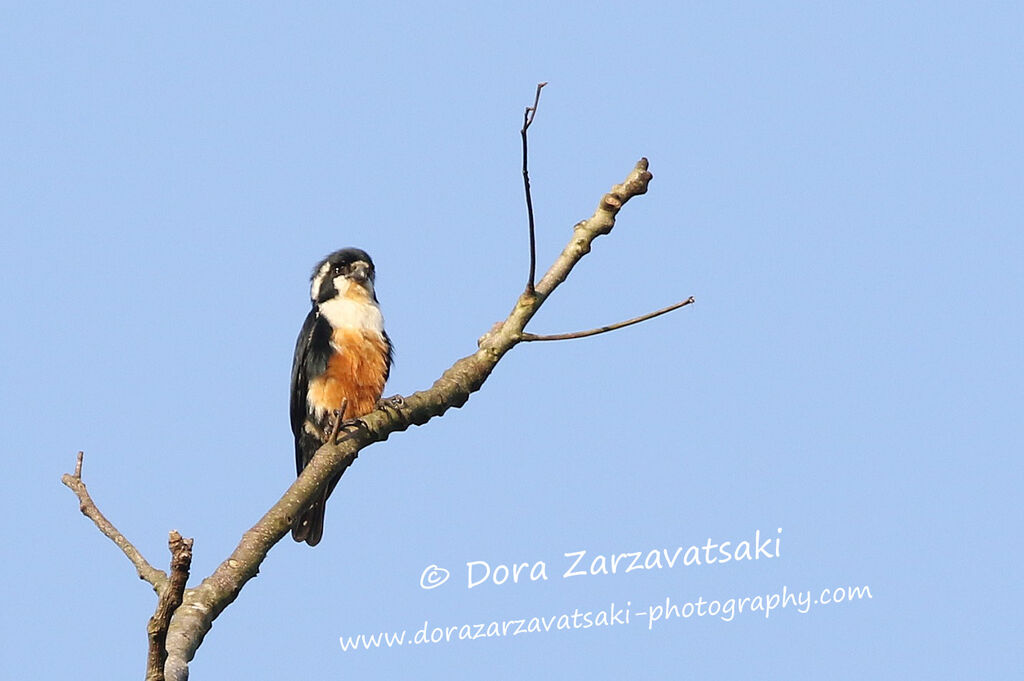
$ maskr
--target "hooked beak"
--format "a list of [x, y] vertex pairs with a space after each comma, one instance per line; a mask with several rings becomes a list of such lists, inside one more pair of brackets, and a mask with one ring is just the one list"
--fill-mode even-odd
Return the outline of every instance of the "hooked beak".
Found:
[[353, 264], [348, 275], [349, 278], [360, 284], [366, 284], [370, 278], [370, 271], [368, 263], [359, 261]]

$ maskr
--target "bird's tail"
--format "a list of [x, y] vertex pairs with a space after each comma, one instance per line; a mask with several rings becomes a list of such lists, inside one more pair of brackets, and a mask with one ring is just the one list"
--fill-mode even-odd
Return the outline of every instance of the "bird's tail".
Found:
[[311, 546], [317, 545], [322, 538], [327, 494], [324, 494], [322, 498], [316, 501], [298, 517], [292, 527], [292, 538], [298, 542], [305, 542]]
[[292, 527], [292, 538], [298, 542], [304, 542], [311, 546], [317, 545], [322, 538], [326, 503], [328, 498], [340, 480], [342, 474], [338, 474], [326, 486], [321, 497], [312, 503], [308, 509], [298, 516]]

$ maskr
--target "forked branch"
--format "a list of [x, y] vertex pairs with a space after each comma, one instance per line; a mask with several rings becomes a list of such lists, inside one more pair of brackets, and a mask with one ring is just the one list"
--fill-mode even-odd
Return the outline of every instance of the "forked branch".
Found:
[[[243, 536], [232, 554], [195, 588], [185, 589], [191, 557], [191, 542], [172, 532], [170, 543], [173, 558], [170, 577], [150, 565], [132, 545], [98, 512], [81, 479], [82, 456], [80, 452], [75, 474], [62, 476], [63, 482], [77, 494], [82, 512], [121, 548], [140, 574], [160, 594], [160, 602], [151, 622], [151, 670], [160, 667], [160, 649], [167, 651], [162, 668], [169, 681], [188, 679], [188, 665], [218, 615], [233, 602], [247, 582], [256, 575], [270, 548], [288, 533], [295, 518], [305, 510], [328, 481], [344, 471], [364, 447], [443, 414], [449, 409], [461, 407], [473, 392], [478, 391], [503, 356], [521, 342], [585, 337], [635, 324], [694, 302], [692, 298], [656, 312], [609, 326], [570, 334], [542, 335], [527, 333], [524, 329], [549, 296], [561, 284], [599, 236], [610, 233], [620, 210], [631, 198], [645, 193], [652, 178], [646, 157], [640, 160], [622, 183], [616, 185], [601, 198], [592, 216], [576, 224], [566, 246], [538, 282], [536, 278], [536, 239], [528, 170], [527, 132], [539, 104], [542, 82], [537, 88], [534, 104], [525, 110], [523, 129], [523, 173], [529, 222], [531, 259], [527, 288], [517, 299], [509, 315], [478, 340], [478, 350], [454, 363], [429, 389], [418, 391], [360, 418], [354, 430], [348, 430], [350, 423], [341, 423], [341, 413], [327, 440], [280, 499]], [[342, 428], [346, 433], [336, 440]]]
[[329, 443], [322, 446], [280, 500], [245, 534], [232, 554], [197, 587], [186, 591], [184, 601], [174, 614], [168, 631], [166, 667], [169, 679], [186, 679], [188, 665], [216, 618], [238, 595], [243, 587], [256, 573], [271, 547], [289, 531], [293, 520], [310, 502], [327, 481], [345, 470], [363, 448], [374, 442], [386, 440], [392, 433], [405, 430], [411, 425], [421, 425], [453, 408], [461, 407], [483, 384], [504, 355], [523, 340], [525, 327], [558, 285], [566, 279], [575, 265], [590, 249], [594, 239], [613, 230], [618, 211], [632, 198], [645, 193], [652, 178], [646, 159], [641, 159], [623, 182], [602, 197], [593, 215], [577, 224], [567, 245], [531, 292], [525, 291], [519, 296], [508, 317], [479, 338], [477, 351], [457, 361], [429, 388], [404, 397], [400, 405], [377, 410], [360, 418], [365, 427], [352, 431], [335, 444]]

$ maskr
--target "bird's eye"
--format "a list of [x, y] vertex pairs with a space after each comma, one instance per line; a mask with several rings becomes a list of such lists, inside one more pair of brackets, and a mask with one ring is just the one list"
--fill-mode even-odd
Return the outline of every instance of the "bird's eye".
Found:
[[335, 275], [339, 275], [343, 274], [345, 267], [339, 264], [333, 267], [333, 272]]

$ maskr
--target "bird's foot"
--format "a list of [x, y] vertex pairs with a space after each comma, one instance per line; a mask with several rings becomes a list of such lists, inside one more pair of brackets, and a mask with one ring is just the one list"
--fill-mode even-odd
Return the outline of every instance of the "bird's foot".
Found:
[[348, 431], [352, 431], [362, 429], [369, 431], [369, 428], [363, 420], [358, 418], [354, 418], [342, 421], [341, 421], [338, 427], [338, 433], [345, 433]]
[[377, 409], [382, 409], [392, 415], [397, 415], [398, 411], [406, 405], [405, 398], [401, 395], [397, 394], [390, 397], [379, 399], [377, 403]]

